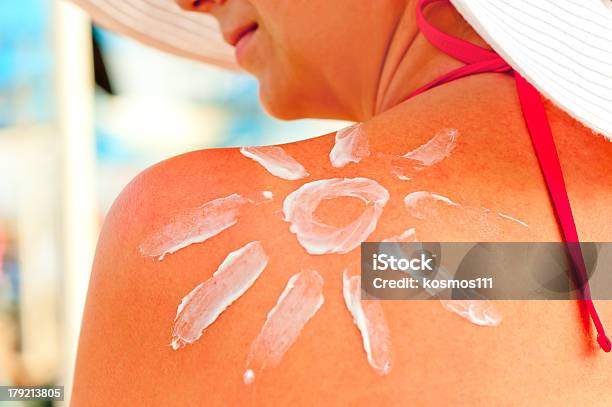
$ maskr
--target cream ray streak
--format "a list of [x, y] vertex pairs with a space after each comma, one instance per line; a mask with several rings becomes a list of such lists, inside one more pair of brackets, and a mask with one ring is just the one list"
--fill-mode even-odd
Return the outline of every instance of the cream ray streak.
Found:
[[409, 212], [413, 216], [419, 219], [424, 219], [426, 215], [423, 210], [423, 205], [429, 202], [441, 202], [448, 205], [458, 207], [459, 205], [448, 198], [441, 195], [436, 194], [426, 191], [419, 191], [408, 194], [404, 199], [404, 203], [405, 207]]
[[323, 280], [319, 273], [313, 270], [305, 270], [291, 277], [286, 287], [280, 296], [276, 304], [270, 311], [260, 332], [251, 345], [243, 378], [246, 385], [253, 382], [257, 374], [267, 367], [273, 367], [278, 365], [287, 351], [297, 339], [306, 323], [312, 318], [324, 303], [323, 290]]
[[491, 327], [498, 326], [502, 320], [502, 316], [498, 309], [494, 306], [492, 302], [488, 300], [440, 300], [445, 309], [454, 313], [474, 324], [481, 326], [487, 326]]
[[[474, 324], [480, 326], [491, 327], [498, 326], [502, 320], [502, 315], [492, 302], [483, 297], [478, 300], [450, 300], [441, 298], [441, 291], [431, 290], [426, 290], [433, 296], [439, 298], [440, 302], [445, 309], [456, 314]], [[435, 279], [446, 280], [453, 279], [446, 269], [440, 265]], [[470, 294], [463, 293], [465, 297]]]
[[416, 232], [415, 228], [410, 228], [405, 231], [399, 235], [395, 236], [382, 240], [382, 242], [416, 242], [417, 237], [416, 236]]
[[[434, 222], [441, 212], [449, 209], [456, 210], [452, 217], [463, 219], [462, 220], [466, 226], [474, 228], [475, 232], [481, 235], [481, 239], [496, 239], [503, 234], [505, 225], [500, 221], [510, 224], [514, 227], [529, 228], [528, 224], [520, 220], [499, 212], [495, 212], [490, 209], [481, 206], [477, 207], [469, 206], [457, 203], [444, 196], [426, 191], [419, 191], [408, 194], [404, 199], [404, 205], [406, 210], [414, 217], [421, 220], [430, 220]], [[428, 225], [433, 228], [433, 223]]]
[[527, 228], [530, 226], [525, 222], [513, 217], [500, 212], [498, 212], [498, 215], [504, 218], [519, 224]]
[[[292, 193], [285, 199], [283, 207], [285, 220], [291, 224], [290, 231], [296, 235], [299, 242], [310, 254], [346, 253], [358, 247], [374, 230], [385, 206], [389, 198], [389, 192], [375, 181], [365, 178], [343, 179], [336, 178], [307, 183]], [[314, 213], [322, 200], [345, 196], [358, 198], [366, 203], [366, 208], [359, 218], [344, 227], [338, 227], [325, 224], [318, 221], [314, 218]]]
[[140, 253], [144, 256], [157, 257], [161, 262], [167, 254], [171, 254], [192, 244], [201, 243], [229, 228], [237, 223], [240, 208], [250, 201], [237, 194], [228, 196], [211, 201], [199, 207], [185, 210], [176, 215], [173, 220], [144, 240], [139, 247]]
[[261, 274], [267, 265], [268, 258], [260, 242], [254, 241], [228, 255], [211, 278], [200, 284], [184, 297], [177, 310], [172, 331], [172, 339], [171, 346], [176, 350], [199, 339], [205, 329], [213, 323], [221, 313], [250, 288]]
[[303, 166], [287, 153], [283, 148], [276, 146], [264, 146], [260, 147], [243, 147], [240, 151], [244, 156], [255, 161], [264, 167], [267, 171], [276, 176], [288, 180], [296, 180], [304, 178], [309, 175]]
[[367, 137], [363, 131], [361, 123], [359, 123], [340, 130], [336, 133], [335, 140], [335, 144], [329, 155], [330, 161], [333, 167], [338, 168], [343, 167], [352, 162], [354, 163], [358, 163], [363, 159], [370, 156], [369, 144]]
[[415, 165], [422, 167], [428, 167], [436, 164], [448, 157], [456, 147], [456, 143], [459, 133], [457, 129], [450, 129], [446, 128], [441, 130], [431, 139], [425, 144], [410, 152], [403, 155], [403, 157], [411, 160], [416, 161]]
[[379, 302], [375, 301], [361, 301], [360, 275], [349, 276], [347, 269], [343, 274], [343, 294], [346, 306], [353, 318], [355, 324], [361, 333], [363, 345], [370, 366], [380, 375], [385, 375], [389, 373], [393, 363], [393, 354], [390, 334], [384, 314], [383, 310]]
[[[488, 326], [492, 327], [500, 324], [502, 320], [502, 315], [492, 302], [484, 298], [477, 300], [451, 300], [445, 299], [452, 295], [452, 291], [448, 289], [444, 289], [424, 288], [427, 293], [439, 300], [441, 304], [445, 309], [458, 315], [470, 322], [479, 326]], [[452, 280], [453, 278], [446, 269], [441, 264], [433, 278], [437, 280]], [[390, 245], [385, 248], [388, 253], [400, 258], [404, 256], [399, 245]], [[407, 271], [411, 276], [417, 280], [420, 286], [425, 287], [423, 276], [413, 271]], [[470, 293], [461, 293], [466, 297]]]
[[457, 144], [457, 139], [460, 133], [457, 129], [446, 128], [441, 130], [432, 138], [426, 143], [402, 156], [396, 157], [393, 161], [392, 173], [400, 180], [409, 180], [413, 178], [417, 172], [439, 163], [450, 156]]
[[[477, 300], [451, 300], [440, 298], [441, 292], [434, 290], [426, 290], [433, 296], [439, 298], [440, 302], [445, 309], [454, 313], [472, 323], [479, 326], [492, 327], [498, 326], [502, 320], [502, 315], [492, 302], [484, 298]], [[440, 266], [436, 278], [450, 280], [452, 278], [444, 267]]]
[[398, 168], [394, 168], [396, 169], [392, 169], [392, 172], [399, 180], [404, 181], [409, 181], [413, 179], [414, 178], [403, 174]]

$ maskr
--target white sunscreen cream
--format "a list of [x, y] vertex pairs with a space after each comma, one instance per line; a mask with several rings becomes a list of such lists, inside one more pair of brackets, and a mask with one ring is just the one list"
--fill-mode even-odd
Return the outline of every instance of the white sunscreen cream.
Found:
[[366, 301], [361, 301], [361, 296], [360, 275], [349, 276], [347, 269], [343, 274], [343, 294], [346, 306], [353, 318], [355, 324], [361, 333], [363, 346], [366, 353], [368, 362], [373, 369], [380, 375], [384, 375], [388, 374], [392, 366], [393, 358], [391, 339], [389, 330], [382, 307], [379, 302], [370, 300]]
[[363, 132], [361, 124], [359, 123], [340, 130], [336, 133], [335, 140], [335, 144], [329, 155], [330, 161], [333, 167], [337, 168], [341, 168], [352, 162], [354, 163], [358, 163], [363, 159], [370, 156], [369, 144], [367, 137]]
[[287, 153], [283, 148], [276, 146], [264, 146], [260, 147], [244, 147], [239, 150], [244, 156], [257, 162], [273, 175], [286, 180], [296, 180], [304, 178], [309, 175], [303, 166]]
[[446, 128], [441, 130], [432, 138], [426, 143], [400, 157], [396, 157], [393, 163], [394, 167], [392, 172], [401, 180], [410, 180], [417, 172], [434, 165], [449, 157], [456, 147], [459, 134], [458, 129]]
[[516, 223], [526, 228], [527, 228], [530, 226], [525, 222], [509, 215], [500, 212], [496, 213], [501, 217]]
[[459, 133], [457, 129], [452, 129], [446, 128], [441, 130], [431, 139], [425, 144], [419, 147], [414, 150], [403, 155], [403, 158], [415, 161], [415, 166], [426, 167], [434, 165], [448, 157], [456, 147], [457, 140]]
[[[458, 315], [475, 325], [492, 327], [500, 324], [502, 320], [502, 316], [493, 303], [485, 298], [474, 300], [451, 300], [447, 299], [453, 294], [448, 288], [442, 289], [425, 286], [422, 282], [424, 277], [408, 269], [407, 273], [420, 282], [423, 287], [432, 297], [437, 298], [445, 309]], [[452, 278], [446, 268], [440, 265], [435, 276], [435, 280], [451, 280]], [[393, 254], [399, 258], [403, 257], [401, 245], [387, 245], [385, 249], [389, 254]]]
[[[374, 230], [385, 206], [389, 198], [389, 194], [387, 190], [375, 181], [365, 178], [344, 179], [336, 178], [307, 183], [292, 193], [285, 199], [283, 207], [285, 220], [291, 224], [290, 231], [296, 235], [299, 242], [309, 254], [347, 253], [359, 246]], [[328, 225], [318, 221], [314, 217], [314, 213], [321, 201], [337, 197], [354, 197], [362, 200], [366, 205], [364, 212], [354, 221], [343, 227]]]
[[426, 206], [432, 203], [441, 202], [448, 205], [458, 207], [459, 205], [448, 198], [441, 195], [425, 191], [418, 191], [408, 194], [404, 199], [404, 203], [405, 207], [412, 216], [419, 219], [424, 219], [427, 215]]
[[138, 248], [143, 256], [157, 257], [160, 262], [167, 255], [175, 252], [192, 244], [203, 242], [236, 224], [241, 207], [250, 201], [237, 194], [232, 195], [214, 200], [196, 208], [191, 208], [178, 213], [172, 220], [143, 241]]
[[405, 209], [414, 217], [421, 220], [429, 220], [434, 221], [439, 215], [439, 209], [443, 209], [436, 204], [441, 204], [449, 208], [454, 208], [458, 210], [457, 215], [465, 222], [475, 227], [478, 227], [480, 232], [489, 238], [494, 238], [503, 234], [504, 223], [509, 226], [525, 228], [529, 227], [527, 223], [509, 215], [499, 212], [495, 212], [487, 208], [483, 207], [464, 206], [457, 203], [444, 196], [426, 191], [418, 191], [408, 194], [404, 199]]
[[176, 350], [199, 339], [205, 329], [213, 323], [223, 311], [246, 292], [254, 283], [264, 270], [268, 262], [268, 258], [260, 242], [254, 241], [228, 255], [211, 278], [200, 284], [184, 297], [177, 310], [172, 331], [172, 339], [171, 346]]
[[313, 270], [305, 270], [291, 277], [286, 287], [280, 296], [276, 304], [270, 311], [260, 332], [251, 345], [243, 378], [245, 384], [251, 384], [255, 379], [256, 375], [265, 368], [277, 366], [287, 351], [297, 339], [306, 323], [312, 318], [324, 303], [323, 290], [323, 280], [319, 273]]
[[405, 231], [399, 235], [395, 236], [382, 240], [382, 242], [416, 242], [417, 238], [416, 236], [416, 232], [415, 228], [410, 228]]
[[440, 300], [444, 308], [464, 318], [475, 325], [492, 327], [497, 326], [502, 322], [502, 315], [493, 304], [490, 300]]

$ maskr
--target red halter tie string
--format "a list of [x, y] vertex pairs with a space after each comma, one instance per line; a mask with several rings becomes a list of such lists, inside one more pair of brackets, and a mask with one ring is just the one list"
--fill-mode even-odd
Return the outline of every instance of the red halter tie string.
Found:
[[417, 23], [421, 31], [430, 43], [445, 53], [466, 64], [448, 73], [411, 93], [410, 98], [437, 86], [468, 76], [481, 73], [504, 73], [514, 76], [522, 110], [537, 158], [548, 189], [555, 213], [571, 262], [575, 280], [580, 290], [580, 300], [584, 302], [598, 334], [597, 340], [604, 352], [611, 352], [611, 340], [606, 336], [603, 326], [592, 301], [585, 264], [579, 242], [578, 235], [565, 185], [562, 171], [552, 133], [539, 92], [495, 52], [441, 32], [427, 21], [423, 13], [425, 7], [434, 2], [442, 2], [449, 3], [449, 0], [419, 0], [417, 7]]

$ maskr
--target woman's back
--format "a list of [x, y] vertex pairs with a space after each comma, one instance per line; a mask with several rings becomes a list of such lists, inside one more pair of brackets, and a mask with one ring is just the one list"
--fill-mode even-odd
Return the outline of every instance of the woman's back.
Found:
[[[334, 134], [283, 146], [310, 174], [307, 178], [291, 181], [276, 177], [235, 149], [194, 152], [168, 160], [144, 172], [126, 188], [108, 216], [98, 248], [88, 296], [75, 378], [74, 405], [179, 405], [320, 404], [332, 398], [338, 404], [375, 403], [397, 405], [451, 404], [488, 405], [610, 405], [612, 398], [607, 379], [612, 375], [612, 366], [590, 337], [576, 301], [496, 302], [504, 321], [496, 328], [480, 328], [445, 310], [435, 301], [381, 301], [389, 328], [394, 356], [394, 364], [387, 376], [379, 376], [368, 364], [359, 333], [343, 301], [342, 274], [347, 267], [359, 264], [359, 249], [345, 254], [309, 255], [283, 219], [283, 203], [287, 195], [310, 181], [337, 178], [365, 178], [375, 181], [390, 193], [370, 242], [391, 238], [413, 227], [418, 241], [560, 241], [557, 224], [518, 104], [513, 81], [503, 75], [489, 74], [467, 78], [428, 92], [362, 124], [361, 129], [369, 144], [369, 156], [338, 169], [331, 165], [329, 155], [334, 145]], [[547, 107], [581, 241], [612, 241], [612, 144], [584, 129], [551, 106]], [[176, 351], [170, 346], [175, 316], [181, 300], [199, 284], [209, 279], [229, 253], [253, 241], [260, 241], [269, 258], [267, 266], [255, 283], [208, 327], [198, 340]], [[276, 367], [268, 367], [248, 386], [242, 380], [250, 347], [291, 276], [303, 270], [315, 270], [323, 277], [324, 304], [308, 323]], [[178, 212], [236, 193], [256, 201], [240, 214], [237, 224], [203, 242], [188, 246], [159, 260], [141, 255], [139, 246]], [[400, 156], [427, 143], [436, 133], [454, 130], [454, 147], [447, 157], [418, 171], [402, 168]], [[363, 201], [345, 197], [322, 201], [314, 217], [335, 227], [348, 224], [365, 210]], [[460, 206], [433, 204], [421, 220], [406, 211], [405, 196], [423, 190], [448, 198]], [[597, 303], [605, 326], [612, 324], [612, 306], [607, 302]], [[485, 208], [493, 215], [475, 218], [461, 208]], [[259, 198], [263, 191], [271, 191], [274, 198]]]

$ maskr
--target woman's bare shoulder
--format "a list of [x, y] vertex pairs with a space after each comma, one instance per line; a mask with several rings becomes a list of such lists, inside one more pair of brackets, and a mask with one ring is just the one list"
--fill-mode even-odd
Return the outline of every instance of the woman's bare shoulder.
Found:
[[[598, 361], [578, 369], [575, 364], [594, 351], [586, 348], [574, 304], [500, 304], [502, 310], [510, 315], [503, 326], [488, 331], [470, 327], [435, 305], [402, 302], [383, 304], [395, 342], [396, 365], [389, 377], [381, 378], [369, 368], [358, 333], [342, 300], [342, 271], [351, 263], [359, 264], [358, 249], [346, 254], [311, 255], [290, 228], [283, 206], [288, 195], [316, 181], [367, 179], [387, 192], [384, 209], [369, 240], [383, 240], [413, 229], [420, 240], [516, 240], [555, 239], [557, 232], [537, 164], [515, 103], [490, 94], [464, 95], [460, 87], [454, 91], [460, 107], [444, 105], [449, 94], [432, 92], [415, 102], [352, 128], [362, 140], [355, 140], [361, 151], [335, 149], [340, 135], [333, 134], [263, 150], [222, 149], [198, 151], [178, 156], [147, 169], [128, 185], [109, 212], [101, 234], [91, 278], [79, 348], [74, 395], [74, 405], [114, 404], [217, 405], [300, 401], [316, 403], [327, 397], [348, 403], [375, 398], [395, 403], [403, 398], [401, 388], [407, 379], [419, 388], [434, 390], [422, 372], [433, 369], [448, 387], [469, 389], [476, 400], [483, 383], [495, 376], [496, 366], [512, 363], [519, 373], [529, 362], [515, 360], [529, 343], [532, 351], [550, 356], [570, 346], [581, 351], [556, 367], [556, 376], [533, 368], [534, 378], [589, 375], [595, 378]], [[252, 388], [244, 385], [243, 377], [248, 349], [292, 276], [305, 269], [317, 270], [323, 277], [325, 304], [306, 326], [277, 369], [269, 369]], [[257, 241], [268, 256], [267, 268], [248, 290], [211, 324], [197, 341], [176, 351], [172, 348], [174, 324], [182, 302], [201, 283], [209, 280], [231, 253]], [[322, 199], [315, 217], [328, 225], [339, 226], [352, 222], [368, 205], [350, 195], [331, 200]], [[505, 381], [489, 381], [503, 400], [519, 397], [516, 388], [529, 388], [520, 375], [508, 371]], [[409, 210], [418, 197], [431, 197], [434, 212], [422, 220]], [[262, 164], [262, 157], [279, 157], [292, 160], [289, 171], [279, 174]], [[412, 397], [423, 402], [460, 402], [455, 393], [437, 394], [426, 391]], [[230, 208], [216, 224], [197, 225], [198, 216], [219, 207]], [[466, 369], [453, 359], [474, 363], [469, 377], [447, 373]], [[542, 316], [547, 315], [546, 329], [557, 334], [556, 344], [546, 344], [550, 334], [541, 330]], [[492, 117], [482, 105], [507, 111]], [[510, 84], [502, 82], [500, 92], [511, 92]], [[308, 395], [295, 383], [309, 383]], [[434, 348], [438, 362], [427, 359]], [[498, 350], [493, 355], [484, 351], [488, 346]], [[444, 345], [451, 336], [455, 346]], [[593, 378], [594, 387], [603, 385]], [[350, 129], [339, 134], [351, 136]], [[474, 350], [473, 342], [483, 345]]]
[[[264, 192], [273, 196], [276, 204], [262, 207], [279, 209], [278, 204], [290, 193], [306, 183], [323, 179], [363, 177], [373, 179], [391, 192], [391, 197], [401, 200], [412, 192], [429, 191], [464, 203], [468, 206], [482, 206], [502, 212], [512, 212], [519, 218], [530, 218], [546, 224], [540, 231], [530, 230], [531, 239], [554, 239], [556, 228], [543, 178], [526, 129], [512, 80], [499, 75], [482, 75], [482, 78], [468, 78], [427, 93], [371, 120], [353, 127], [356, 138], [340, 146], [345, 149], [366, 147], [367, 154], [356, 159], [334, 157], [339, 135], [346, 136], [351, 129], [306, 140], [275, 147], [302, 169], [303, 173], [288, 180], [286, 175], [274, 174], [258, 161], [255, 153], [234, 148], [195, 151], [166, 160], [144, 171], [121, 194], [108, 217], [105, 230], [112, 229], [114, 235], [133, 235], [137, 240], [158, 221], [183, 208], [195, 207], [212, 200], [236, 194], [255, 200], [262, 198]], [[588, 196], [591, 211], [612, 198], [609, 186], [612, 181], [612, 144], [590, 133], [554, 108], [549, 108], [549, 114], [558, 145], [559, 154], [564, 167], [569, 195], [575, 205], [579, 223], [585, 215], [584, 198]], [[401, 159], [412, 154], [416, 159]], [[362, 154], [351, 151], [345, 154]], [[418, 162], [426, 156], [425, 162]]]

